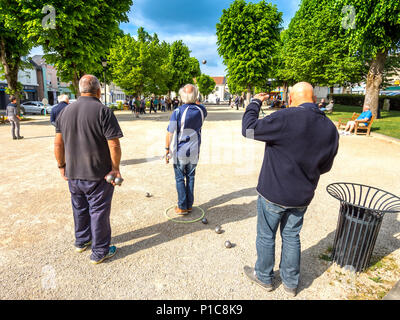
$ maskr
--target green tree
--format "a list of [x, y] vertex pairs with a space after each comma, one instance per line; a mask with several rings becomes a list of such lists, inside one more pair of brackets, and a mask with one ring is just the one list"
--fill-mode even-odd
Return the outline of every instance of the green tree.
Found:
[[182, 40], [177, 41], [173, 42], [170, 48], [168, 68], [170, 76], [169, 75], [169, 80], [167, 83], [168, 90], [178, 92], [181, 87], [189, 83], [194, 84], [194, 79], [200, 75], [200, 69], [198, 60], [190, 56], [190, 51], [188, 47], [184, 44]]
[[203, 74], [201, 74], [197, 79], [197, 85], [201, 94], [205, 97], [212, 93], [215, 88], [216, 84], [214, 80], [214, 79], [207, 75]]
[[[119, 23], [128, 21], [127, 13], [132, 5], [132, 0], [76, 0], [72, 1], [40, 0], [31, 1], [19, 0], [23, 7], [22, 12], [31, 18], [28, 22], [24, 23], [24, 27], [29, 31], [31, 38], [36, 40], [37, 44], [42, 45], [47, 63], [53, 64], [56, 68], [60, 77], [64, 81], [72, 81], [75, 91], [79, 94], [79, 89], [78, 85], [80, 77], [87, 73], [97, 73], [102, 71], [101, 58], [106, 56], [109, 51], [112, 41], [120, 34]], [[55, 28], [43, 28], [42, 24], [44, 16], [41, 9], [46, 5], [51, 5], [55, 10], [56, 17], [55, 22]]]
[[372, 1], [354, 0], [336, 0], [335, 5], [337, 12], [343, 13], [342, 23], [350, 48], [351, 53], [362, 56], [368, 64], [369, 70], [366, 79], [366, 91], [364, 105], [369, 105], [373, 114], [376, 116], [378, 110], [379, 92], [384, 78], [385, 68], [385, 64], [389, 54], [395, 54], [400, 47], [400, 1], [396, 0], [376, 0]]
[[167, 92], [166, 79], [167, 68], [169, 53], [169, 44], [159, 41], [157, 34], [151, 35], [142, 28], [138, 29], [137, 39], [129, 35], [125, 35], [117, 39], [114, 45], [110, 50], [109, 58], [112, 77], [117, 85], [124, 89], [125, 93], [131, 95], [148, 95], [152, 93], [159, 95]]
[[249, 100], [252, 89], [256, 86], [262, 86], [269, 73], [272, 69], [272, 58], [276, 50], [280, 35], [280, 25], [282, 21], [282, 13], [278, 11], [275, 5], [267, 3], [263, 0], [256, 4], [248, 3], [244, 0], [235, 0], [228, 9], [224, 9], [223, 13], [217, 26], [217, 38], [218, 52], [223, 59], [228, 71], [229, 84], [235, 88], [242, 87], [247, 89], [247, 100]]
[[307, 81], [314, 85], [327, 86], [333, 88], [334, 85], [346, 85], [346, 84], [360, 81], [365, 73], [365, 62], [359, 55], [350, 53], [348, 41], [346, 39], [345, 31], [341, 26], [341, 17], [337, 10], [333, 10], [335, 0], [303, 0], [299, 9], [291, 21], [288, 28], [282, 35], [282, 44], [280, 52], [281, 56], [278, 65], [279, 69], [277, 73], [278, 78], [289, 83], [301, 81]]
[[20, 97], [22, 89], [22, 85], [18, 81], [18, 72], [22, 67], [26, 66], [26, 62], [23, 61], [22, 57], [27, 56], [33, 45], [32, 41], [28, 36], [28, 32], [22, 25], [26, 19], [26, 15], [22, 12], [22, 8], [19, 1], [11, 0], [0, 0], [0, 58], [1, 62], [0, 69], [0, 74], [4, 74], [4, 77], [8, 85], [7, 92], [9, 94], [15, 95], [17, 98], [17, 112], [20, 113]]

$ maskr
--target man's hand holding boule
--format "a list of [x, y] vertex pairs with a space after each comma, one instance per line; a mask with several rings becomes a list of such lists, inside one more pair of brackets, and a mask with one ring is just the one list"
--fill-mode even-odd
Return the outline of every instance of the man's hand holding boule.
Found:
[[112, 175], [114, 178], [110, 183], [114, 186], [118, 185], [115, 183], [115, 179], [117, 178], [121, 178], [122, 180], [122, 177], [119, 170], [114, 169], [108, 173], [104, 178], [107, 182], [107, 176]]

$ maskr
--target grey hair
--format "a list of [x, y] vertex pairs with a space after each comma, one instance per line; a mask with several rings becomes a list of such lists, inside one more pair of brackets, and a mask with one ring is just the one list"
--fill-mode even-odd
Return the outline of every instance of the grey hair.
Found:
[[96, 94], [97, 92], [100, 88], [100, 83], [98, 79], [93, 75], [86, 75], [82, 77], [79, 82], [79, 90], [81, 93], [85, 93]]
[[[179, 90], [179, 94], [183, 103], [185, 104], [189, 104], [194, 103], [198, 100], [198, 90], [196, 86], [192, 84], [187, 84]], [[187, 93], [186, 90], [187, 87], [191, 87], [193, 88], [192, 92]]]
[[65, 102], [69, 101], [69, 96], [67, 94], [63, 94], [59, 96], [58, 97], [58, 102]]

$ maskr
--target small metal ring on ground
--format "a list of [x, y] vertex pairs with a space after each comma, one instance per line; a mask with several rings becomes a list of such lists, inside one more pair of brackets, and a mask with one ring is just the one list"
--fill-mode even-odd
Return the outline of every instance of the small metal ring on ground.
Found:
[[202, 208], [195, 206], [192, 208], [199, 208], [202, 213], [202, 214], [199, 218], [192, 220], [175, 220], [175, 219], [168, 216], [168, 211], [172, 208], [176, 206], [174, 205], [166, 209], [164, 213], [168, 220], [173, 221], [177, 223], [194, 223], [201, 220], [205, 215], [205, 211]]

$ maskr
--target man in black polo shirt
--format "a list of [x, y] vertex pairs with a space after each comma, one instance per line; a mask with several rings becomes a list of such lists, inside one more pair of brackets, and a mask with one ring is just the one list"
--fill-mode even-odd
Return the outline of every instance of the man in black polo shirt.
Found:
[[289, 105], [296, 107], [282, 109], [264, 118], [259, 119], [259, 114], [262, 102], [268, 98], [267, 94], [257, 94], [247, 108], [242, 120], [242, 134], [246, 137], [265, 142], [265, 153], [257, 188], [259, 196], [257, 206], [258, 215], [256, 248], [258, 258], [254, 269], [245, 265], [244, 272], [253, 281], [269, 291], [273, 290], [273, 284], [275, 256], [275, 237], [279, 224], [282, 240], [282, 252], [280, 264], [280, 275], [286, 292], [293, 296], [297, 293], [300, 270], [300, 239], [299, 235], [303, 224], [303, 217], [313, 197], [321, 174], [328, 172], [331, 168], [338, 149], [339, 136], [335, 126], [316, 105], [312, 85], [304, 82], [294, 85], [290, 93]]
[[82, 252], [91, 245], [92, 249], [91, 262], [97, 264], [114, 255], [116, 251], [116, 246], [110, 246], [111, 238], [110, 216], [111, 204], [115, 183], [107, 183], [105, 178], [109, 173], [117, 177], [121, 177], [119, 170], [121, 151], [119, 140], [123, 135], [117, 120], [112, 111], [101, 103], [99, 99], [101, 95], [100, 84], [97, 78], [91, 75], [85, 75], [80, 79], [79, 88], [81, 95], [78, 100], [62, 110], [56, 120], [55, 154], [62, 177], [68, 181], [75, 223], [75, 246], [77, 252]]

